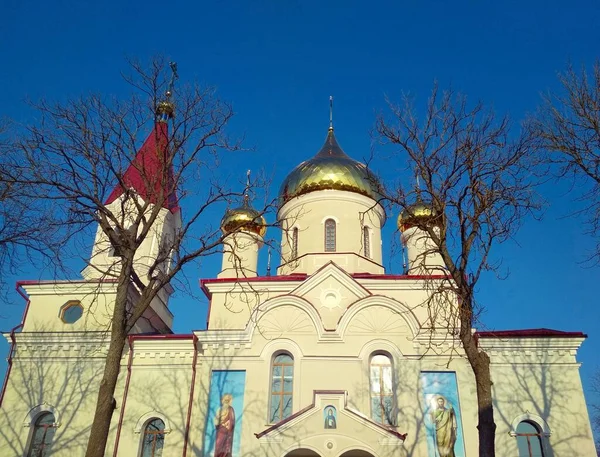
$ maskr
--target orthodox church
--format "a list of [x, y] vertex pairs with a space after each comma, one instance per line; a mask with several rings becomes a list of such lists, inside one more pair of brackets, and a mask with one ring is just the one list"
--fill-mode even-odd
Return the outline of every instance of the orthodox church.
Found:
[[[123, 355], [106, 455], [116, 457], [405, 457], [474, 457], [478, 455], [476, 387], [474, 377], [456, 336], [433, 331], [427, 300], [436, 281], [446, 280], [442, 258], [431, 251], [427, 233], [417, 228], [416, 220], [434, 222], [431, 207], [421, 201], [397, 218], [408, 260], [405, 275], [387, 274], [382, 262], [382, 229], [388, 216], [378, 201], [378, 178], [342, 150], [330, 126], [322, 149], [292, 170], [281, 185], [277, 218], [282, 231], [279, 268], [272, 275], [261, 276], [256, 272], [267, 224], [246, 198], [242, 207], [226, 211], [220, 226], [226, 235], [221, 270], [216, 278], [200, 279], [200, 286], [210, 303], [206, 329], [188, 334], [173, 334], [169, 297], [172, 290], [165, 290], [130, 335]], [[98, 278], [111, 253], [105, 237], [98, 229], [90, 261], [81, 278], [70, 281], [22, 281], [17, 285], [26, 302], [22, 324], [5, 336], [10, 343], [9, 367], [0, 398], [0, 456], [84, 456], [108, 344], [106, 335], [117, 284]], [[590, 457], [596, 453], [575, 354], [587, 335], [547, 329], [477, 332], [478, 346], [491, 357], [497, 452], [498, 457]], [[175, 195], [165, 204], [155, 229], [160, 242], [182, 223]], [[157, 152], [156, 129], [164, 133], [168, 125], [160, 120], [135, 159]], [[156, 243], [149, 239], [138, 259], [138, 272], [156, 252]], [[152, 200], [152, 194], [131, 171], [129, 182], [141, 198]], [[120, 194], [117, 189], [106, 202], [118, 212]], [[453, 310], [453, 299], [447, 298], [447, 311]], [[132, 284], [131, 301], [138, 296]]]

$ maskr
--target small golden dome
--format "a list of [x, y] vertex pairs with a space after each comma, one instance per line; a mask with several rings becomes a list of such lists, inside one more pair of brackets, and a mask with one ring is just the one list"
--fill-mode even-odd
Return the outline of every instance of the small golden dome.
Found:
[[348, 191], [358, 193], [376, 200], [380, 199], [380, 183], [374, 174], [368, 170], [365, 165], [352, 159], [346, 155], [337, 142], [332, 128], [330, 128], [324, 145], [321, 149], [313, 158], [303, 162], [294, 169], [282, 183], [279, 194], [281, 206], [295, 197], [311, 192], [327, 189]]
[[399, 230], [404, 231], [412, 227], [426, 223], [435, 222], [438, 217], [438, 214], [431, 204], [423, 202], [419, 199], [416, 203], [405, 208], [398, 217], [397, 224]]
[[156, 113], [159, 118], [167, 119], [172, 119], [174, 116], [174, 105], [172, 102], [168, 101], [162, 101], [157, 104]]
[[246, 197], [244, 203], [241, 207], [227, 210], [221, 222], [221, 229], [223, 233], [227, 235], [234, 232], [238, 231], [254, 233], [264, 237], [266, 230], [266, 221], [260, 212], [250, 207]]

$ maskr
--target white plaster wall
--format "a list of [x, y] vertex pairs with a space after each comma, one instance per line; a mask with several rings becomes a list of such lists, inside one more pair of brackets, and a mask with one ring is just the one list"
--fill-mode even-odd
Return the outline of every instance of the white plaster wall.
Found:
[[222, 267], [218, 277], [242, 278], [257, 277], [257, 272], [258, 258], [259, 250], [263, 244], [262, 237], [256, 234], [241, 231], [233, 234], [226, 237], [223, 242], [223, 250]]
[[431, 239], [427, 232], [416, 227], [412, 227], [402, 232], [402, 243], [406, 246], [407, 252], [409, 274], [443, 274], [447, 270], [440, 254], [436, 250], [435, 245]]
[[282, 266], [278, 270], [278, 274], [303, 273], [311, 274], [320, 267], [308, 262], [301, 263], [294, 262], [291, 256], [292, 229], [298, 227], [298, 257], [314, 254], [323, 254], [325, 249], [324, 232], [325, 221], [329, 218], [336, 220], [336, 252], [364, 257], [363, 238], [363, 227], [368, 227], [370, 235], [370, 261], [360, 265], [363, 269], [357, 269], [358, 264], [349, 263], [345, 266], [348, 273], [363, 272], [383, 273], [382, 262], [381, 228], [385, 222], [385, 213], [382, 207], [370, 198], [352, 192], [333, 190], [322, 190], [308, 193], [295, 198], [286, 203], [279, 211], [278, 218], [282, 226], [281, 259]]
[[[162, 240], [174, 239], [176, 231], [181, 227], [181, 217], [179, 211], [174, 214], [165, 208], [161, 208], [145, 239], [136, 252], [134, 259], [136, 272], [140, 278], [146, 277], [157, 256]], [[118, 274], [119, 269], [118, 258], [112, 255], [110, 242], [102, 229], [98, 226], [90, 259], [90, 265], [81, 272], [85, 279], [97, 279]], [[138, 211], [132, 199], [125, 201], [122, 195], [106, 207], [118, 218], [122, 218], [123, 226], [129, 226], [138, 215]], [[147, 217], [153, 211], [154, 205], [150, 203], [146, 211]], [[161, 268], [169, 268], [166, 264]]]

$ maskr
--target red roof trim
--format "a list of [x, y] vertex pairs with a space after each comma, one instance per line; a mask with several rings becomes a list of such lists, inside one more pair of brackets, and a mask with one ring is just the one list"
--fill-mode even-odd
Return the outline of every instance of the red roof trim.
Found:
[[476, 332], [475, 336], [479, 338], [587, 338], [587, 335], [581, 332], [570, 332], [544, 328], [539, 328], [535, 329], [507, 330], [503, 330], [480, 332]]
[[102, 283], [112, 283], [110, 284], [118, 283], [118, 279], [99, 279], [97, 280], [23, 280], [17, 281], [17, 284], [21, 286], [35, 285], [52, 284], [76, 284], [89, 283], [93, 284]]
[[207, 278], [199, 280], [201, 289], [209, 299], [211, 296], [206, 285], [217, 283], [233, 283], [256, 282], [272, 282], [301, 281], [309, 277], [305, 274], [292, 274], [294, 275], [270, 276], [265, 276], [234, 278]]
[[444, 279], [451, 279], [451, 275], [441, 275], [443, 274], [435, 275], [409, 275], [401, 274], [403, 275], [383, 274], [360, 273], [356, 273], [351, 275], [354, 279], [372, 279], [395, 280], [409, 280]]
[[147, 340], [193, 340], [195, 335], [191, 334], [154, 334], [150, 335], [146, 334], [136, 334], [128, 336], [131, 341]]
[[[311, 404], [279, 422], [258, 433], [254, 433], [257, 439], [279, 428], [285, 424], [300, 416], [315, 407], [316, 403], [316, 394], [338, 394], [345, 395], [347, 391], [341, 390], [313, 390], [313, 402]], [[377, 423], [362, 415], [348, 408], [347, 407], [347, 396], [344, 401], [344, 410], [352, 414], [356, 417], [378, 427], [382, 430], [404, 441], [406, 439], [407, 433], [401, 434], [389, 428]]]

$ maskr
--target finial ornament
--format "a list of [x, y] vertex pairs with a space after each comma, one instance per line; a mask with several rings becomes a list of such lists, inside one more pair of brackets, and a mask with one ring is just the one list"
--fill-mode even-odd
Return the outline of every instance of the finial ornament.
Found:
[[330, 96], [329, 101], [330, 99], [330, 115], [329, 130], [332, 131], [333, 129], [333, 96]]
[[250, 199], [249, 192], [251, 185], [251, 181], [250, 177], [251, 173], [251, 170], [247, 170], [246, 175], [246, 185], [244, 191], [244, 198], [243, 196], [245, 206], [249, 206]]
[[174, 104], [171, 100], [173, 93], [175, 81], [178, 79], [177, 66], [177, 62], [168, 62], [172, 73], [165, 95], [165, 99], [159, 102], [156, 109], [156, 112], [159, 122], [166, 122], [174, 117]]
[[171, 69], [172, 73], [171, 77], [166, 94], [166, 95], [169, 100], [172, 95], [174, 87], [175, 80], [179, 78], [177, 70], [177, 63], [175, 62], [169, 62], [169, 65]]

